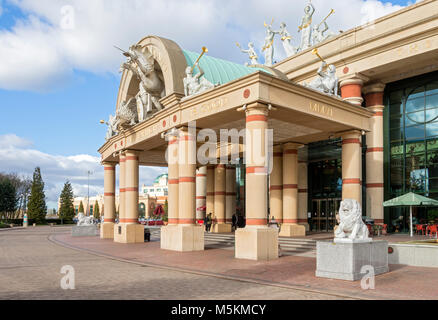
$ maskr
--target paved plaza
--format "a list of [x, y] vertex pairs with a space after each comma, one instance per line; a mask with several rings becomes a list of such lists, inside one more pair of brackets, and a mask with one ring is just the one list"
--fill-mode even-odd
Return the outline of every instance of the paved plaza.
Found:
[[[342, 299], [438, 299], [438, 270], [434, 268], [422, 268], [397, 265], [391, 265], [389, 274], [376, 276], [375, 290], [362, 290], [359, 281], [353, 282], [318, 278], [314, 276], [315, 258], [301, 255], [286, 255], [277, 260], [266, 262], [234, 259], [234, 252], [229, 247], [211, 244], [206, 246], [205, 252], [194, 252], [182, 253], [160, 250], [157, 236], [153, 235], [151, 242], [142, 244], [120, 244], [94, 237], [71, 238], [70, 227], [38, 227], [34, 228], [0, 231], [0, 284], [0, 299], [201, 299]], [[59, 282], [63, 276], [60, 271], [63, 265], [72, 265], [75, 271], [75, 290], [62, 290]]]
[[[49, 240], [49, 237], [70, 236], [70, 227], [37, 227], [27, 229], [0, 231], [0, 299], [201, 299], [223, 299], [227, 300], [242, 299], [343, 299], [338, 296], [308, 292], [304, 291], [235, 280], [231, 280], [210, 276], [146, 266], [139, 264], [121, 261], [63, 247]], [[74, 267], [76, 277], [75, 290], [63, 290], [60, 286], [60, 281], [63, 276], [60, 271], [63, 265], [70, 265]]]

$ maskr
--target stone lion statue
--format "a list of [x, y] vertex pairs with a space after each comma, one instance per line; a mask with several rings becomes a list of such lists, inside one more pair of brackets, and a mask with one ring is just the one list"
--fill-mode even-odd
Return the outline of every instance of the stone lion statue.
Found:
[[353, 240], [357, 239], [364, 240], [370, 240], [369, 236], [369, 232], [367, 226], [363, 223], [362, 218], [361, 206], [356, 200], [352, 199], [346, 199], [341, 202], [339, 210], [339, 214], [340, 222], [339, 226], [335, 229], [335, 239], [343, 239], [347, 238]]
[[85, 216], [84, 213], [80, 212], [79, 214], [78, 212], [78, 219], [77, 226], [82, 226], [93, 225], [94, 223], [93, 217], [91, 216]]

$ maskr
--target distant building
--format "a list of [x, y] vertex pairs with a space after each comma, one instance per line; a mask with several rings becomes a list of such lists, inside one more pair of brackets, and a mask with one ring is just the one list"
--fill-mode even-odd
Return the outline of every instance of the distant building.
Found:
[[168, 198], [168, 174], [162, 174], [157, 177], [154, 181], [153, 185], [151, 186], [147, 186], [143, 184], [140, 191], [140, 195], [146, 196], [146, 195], [153, 198], [157, 198], [157, 203], [160, 204], [164, 204], [166, 199]]

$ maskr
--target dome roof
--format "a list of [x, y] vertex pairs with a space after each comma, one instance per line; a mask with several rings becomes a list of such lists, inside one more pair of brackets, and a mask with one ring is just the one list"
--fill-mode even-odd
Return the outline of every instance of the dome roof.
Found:
[[162, 177], [166, 177], [167, 179], [168, 175], [169, 174], [163, 174], [159, 175], [159, 176], [155, 178], [154, 183], [159, 183], [159, 181]]
[[[221, 85], [236, 79], [237, 79], [257, 71], [261, 71], [269, 73], [267, 70], [260, 68], [254, 67], [250, 67], [225, 60], [205, 55], [201, 59], [199, 63], [205, 74], [205, 78], [214, 84], [220, 83]], [[186, 59], [187, 65], [191, 67], [195, 62], [201, 54], [185, 50], [182, 50], [184, 55]], [[199, 73], [198, 68], [195, 68], [194, 73], [195, 74]]]

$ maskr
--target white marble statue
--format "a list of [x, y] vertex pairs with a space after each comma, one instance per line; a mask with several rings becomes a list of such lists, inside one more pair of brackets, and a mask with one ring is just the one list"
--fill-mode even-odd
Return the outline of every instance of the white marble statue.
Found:
[[136, 100], [139, 112], [139, 121], [146, 120], [147, 116], [156, 110], [161, 110], [163, 107], [158, 100], [165, 96], [165, 90], [164, 81], [161, 73], [158, 72], [155, 68], [155, 60], [148, 50], [138, 45], [134, 45], [129, 48], [129, 51], [122, 53], [128, 58], [127, 62], [123, 63], [120, 70], [123, 71], [124, 69], [129, 70], [140, 80], [139, 87], [139, 91], [136, 97]]
[[109, 114], [109, 118], [108, 122], [104, 122], [108, 127], [105, 139], [108, 140], [112, 137], [118, 133], [118, 129], [117, 129], [119, 121], [118, 121], [116, 116], [110, 115]]
[[294, 47], [291, 43], [292, 36], [290, 34], [287, 30], [286, 27], [286, 25], [283, 21], [280, 25], [279, 35], [281, 36], [281, 40], [283, 45], [283, 47], [286, 53], [287, 57], [289, 57], [297, 53], [297, 48]]
[[186, 67], [186, 76], [183, 80], [185, 96], [189, 96], [200, 93], [207, 90], [215, 87], [215, 85], [213, 84], [204, 77], [204, 72], [198, 64], [197, 66], [200, 72], [194, 75], [191, 67]]
[[336, 36], [336, 33], [332, 32], [329, 28], [327, 22], [323, 21], [320, 25], [315, 25], [313, 26], [312, 35], [312, 45], [315, 45], [325, 40], [330, 37], [335, 36]]
[[362, 220], [362, 215], [361, 206], [356, 200], [352, 199], [346, 199], [341, 202], [339, 210], [340, 223], [337, 227], [335, 231], [335, 242], [354, 242], [354, 240], [359, 241], [372, 241], [369, 237], [369, 232], [367, 227]]
[[127, 101], [128, 102], [124, 101], [122, 102], [119, 107], [116, 111], [116, 116], [117, 130], [119, 130], [127, 127], [132, 126], [139, 122], [138, 115], [136, 99], [134, 96]]
[[338, 84], [339, 80], [336, 74], [336, 69], [334, 65], [329, 65], [326, 72], [324, 69], [327, 65], [327, 64], [324, 60], [317, 72], [318, 77], [308, 84], [304, 84], [305, 86], [310, 87], [316, 90], [318, 90], [327, 94], [338, 96]]
[[273, 65], [274, 45], [274, 40], [275, 34], [279, 34], [279, 31], [274, 31], [272, 28], [272, 21], [270, 25], [267, 25], [265, 22], [264, 25], [266, 28], [266, 33], [264, 45], [262, 48], [263, 53], [264, 51], [265, 57], [265, 61], [264, 65], [270, 67]]
[[78, 219], [77, 226], [85, 226], [92, 225], [94, 224], [94, 220], [93, 216], [85, 216], [84, 213], [80, 212], [79, 214], [78, 212]]
[[309, 2], [304, 9], [305, 14], [302, 18], [302, 20], [301, 24], [298, 28], [298, 32], [301, 32], [301, 41], [299, 49], [301, 51], [305, 50], [310, 47], [311, 47], [311, 35], [312, 27], [311, 29], [312, 19], [313, 15], [315, 11], [315, 9], [311, 3], [310, 0]]
[[[247, 53], [251, 62], [250, 65], [256, 65], [258, 64], [258, 56], [256, 52], [255, 51], [254, 46], [252, 42], [249, 42], [248, 45], [248, 49], [243, 49], [237, 42], [237, 45], [243, 53]], [[248, 63], [245, 63], [245, 65], [249, 65]]]

